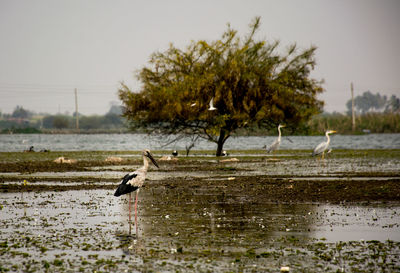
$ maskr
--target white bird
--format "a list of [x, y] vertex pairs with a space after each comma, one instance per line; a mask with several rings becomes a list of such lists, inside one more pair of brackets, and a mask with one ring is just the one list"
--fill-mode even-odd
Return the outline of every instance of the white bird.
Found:
[[192, 107], [196, 106], [196, 103], [192, 103], [191, 106]]
[[146, 176], [149, 165], [149, 158], [157, 168], [159, 167], [149, 150], [143, 150], [142, 154], [144, 165], [140, 168], [133, 172], [128, 173], [122, 178], [121, 183], [113, 195], [117, 197], [129, 193], [129, 221], [131, 217], [131, 192], [136, 191], [135, 206], [135, 224], [137, 227], [137, 203], [139, 191], [142, 186], [143, 186]]
[[285, 127], [285, 125], [283, 125], [279, 124], [278, 128], [278, 132], [279, 134], [277, 139], [267, 148], [267, 152], [270, 153], [278, 149], [280, 145], [281, 141], [281, 131], [280, 129]]
[[324, 155], [325, 151], [328, 147], [330, 142], [330, 139], [329, 134], [335, 133], [337, 132], [333, 130], [329, 130], [325, 133], [327, 140], [324, 142], [322, 142], [316, 146], [316, 147], [312, 153], [312, 156], [314, 156], [322, 154], [322, 157], [320, 158], [324, 159]]
[[213, 111], [217, 109], [218, 108], [215, 108], [213, 104], [213, 99], [214, 99], [213, 97], [210, 101], [209, 105], [209, 109], [207, 110], [212, 111]]

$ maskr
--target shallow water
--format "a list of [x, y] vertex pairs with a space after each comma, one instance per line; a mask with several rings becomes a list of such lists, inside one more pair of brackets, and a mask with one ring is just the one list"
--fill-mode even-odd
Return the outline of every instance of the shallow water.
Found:
[[[0, 271], [9, 271], [91, 272], [95, 271], [132, 272], [238, 272], [279, 272], [280, 266], [290, 266], [292, 272], [347, 272], [351, 271], [400, 272], [400, 202], [330, 204], [328, 201], [319, 203], [292, 201], [291, 191], [299, 189], [304, 180], [323, 187], [330, 182], [346, 181], [345, 185], [350, 187], [360, 181], [379, 183], [383, 180], [389, 180], [396, 184], [399, 179], [400, 159], [395, 152], [360, 152], [354, 158], [351, 152], [339, 151], [322, 160], [312, 158], [301, 151], [292, 156], [260, 154], [256, 159], [238, 151], [239, 161], [223, 163], [211, 157], [182, 159], [177, 162], [160, 162], [160, 168], [150, 167], [145, 187], [140, 190], [139, 198], [138, 225], [129, 224], [128, 195], [117, 198], [113, 196], [114, 191], [103, 188], [116, 188], [119, 179], [128, 171], [140, 165], [91, 165], [80, 171], [56, 172], [13, 172], [0, 174], [4, 185], [13, 184], [10, 190], [20, 189], [26, 191], [13, 193], [0, 192]], [[23, 188], [24, 180], [28, 181], [29, 185], [58, 185], [57, 190], [63, 190], [62, 186], [81, 186], [94, 185], [93, 190], [72, 190], [56, 192], [50, 186], [39, 192], [27, 192], [35, 188]], [[283, 192], [265, 194], [266, 184], [282, 185], [271, 189]], [[342, 198], [333, 200], [375, 200]], [[378, 193], [386, 188], [374, 189], [373, 195]], [[275, 196], [281, 194], [278, 198], [266, 200], [268, 196]], [[304, 191], [299, 191], [300, 199]]]
[[[150, 149], [153, 150], [185, 150], [188, 141], [182, 140], [176, 143], [165, 146], [169, 141], [167, 137], [154, 136], [150, 137], [144, 134], [92, 134], [88, 135], [82, 134], [14, 134], [12, 135], [0, 134], [0, 152], [10, 152], [27, 150], [32, 145], [37, 152], [44, 149], [55, 151], [124, 151]], [[400, 134], [368, 134], [364, 135], [332, 135], [330, 145], [332, 149], [400, 149]], [[238, 137], [230, 137], [224, 145], [224, 150], [244, 150], [261, 149], [265, 145], [269, 145], [275, 140], [276, 136], [242, 136]], [[325, 140], [325, 136], [294, 136], [286, 137], [284, 134], [280, 149], [307, 149], [311, 150], [319, 143]], [[201, 140], [195, 144], [195, 150], [216, 150], [216, 144], [205, 140]]]
[[[315, 246], [312, 242], [334, 243], [334, 247], [342, 241], [355, 241], [366, 249], [360, 251], [368, 256], [368, 246], [364, 241], [379, 240], [400, 241], [400, 224], [399, 204], [373, 205], [339, 205], [304, 203], [288, 204], [254, 201], [249, 202], [244, 191], [228, 194], [217, 187], [210, 191], [205, 188], [197, 188], [190, 192], [185, 192], [174, 189], [153, 188], [149, 186], [140, 191], [138, 211], [138, 229], [129, 224], [128, 196], [117, 198], [113, 196], [113, 191], [105, 190], [49, 192], [0, 193], [1, 225], [0, 243], [6, 243], [9, 249], [0, 256], [4, 267], [21, 264], [19, 270], [23, 271], [23, 261], [30, 260], [30, 268], [43, 268], [44, 260], [52, 265], [61, 262], [65, 268], [74, 271], [81, 267], [88, 269], [107, 269], [107, 260], [109, 268], [118, 270], [144, 268], [163, 268], [167, 270], [198, 269], [193, 271], [216, 271], [237, 268], [236, 259], [240, 260], [244, 268], [270, 269], [275, 272], [282, 265], [303, 268], [315, 266], [314, 261], [308, 256], [311, 248]], [[264, 257], [274, 255], [273, 259], [255, 259], [249, 263], [244, 261], [255, 253]], [[276, 251], [280, 249], [288, 253], [295, 250], [299, 253], [307, 253], [296, 258]], [[344, 261], [338, 265], [329, 263], [333, 270], [350, 265]], [[400, 266], [398, 255], [392, 254], [392, 259]], [[393, 250], [398, 251], [398, 245]]]

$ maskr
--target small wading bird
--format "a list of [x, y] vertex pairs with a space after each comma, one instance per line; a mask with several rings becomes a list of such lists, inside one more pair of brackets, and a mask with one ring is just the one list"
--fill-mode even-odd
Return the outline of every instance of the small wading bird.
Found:
[[281, 128], [283, 128], [286, 126], [284, 125], [279, 124], [278, 128], [278, 132], [279, 134], [277, 139], [267, 148], [267, 152], [270, 153], [277, 150], [279, 148], [281, 141]]
[[144, 165], [140, 168], [133, 172], [127, 174], [122, 178], [121, 183], [114, 194], [117, 197], [129, 193], [129, 221], [131, 218], [131, 193], [136, 190], [135, 207], [135, 224], [137, 228], [137, 205], [139, 190], [143, 186], [146, 176], [149, 165], [149, 158], [153, 164], [158, 168], [159, 167], [149, 150], [143, 150], [142, 154]]
[[212, 111], [213, 111], [217, 109], [217, 108], [214, 107], [213, 102], [214, 98], [213, 97], [210, 101], [209, 105], [209, 109], [207, 110]]
[[[319, 144], [316, 147], [312, 153], [312, 156], [316, 156], [322, 154], [321, 158], [324, 159], [324, 155], [325, 151], [328, 147], [330, 142], [330, 139], [329, 134], [336, 133], [336, 131], [332, 130], [327, 130], [325, 134], [327, 139], [326, 141]], [[329, 154], [329, 151], [328, 152]]]

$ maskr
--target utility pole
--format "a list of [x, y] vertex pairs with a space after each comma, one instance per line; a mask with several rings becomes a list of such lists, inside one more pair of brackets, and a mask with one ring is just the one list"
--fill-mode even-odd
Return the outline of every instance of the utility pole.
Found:
[[78, 106], [77, 90], [77, 88], [75, 88], [75, 108], [76, 124], [76, 129], [79, 130], [79, 121]]
[[354, 98], [354, 94], [353, 83], [351, 83], [351, 88], [352, 104], [352, 131], [354, 134], [355, 130], [355, 111]]

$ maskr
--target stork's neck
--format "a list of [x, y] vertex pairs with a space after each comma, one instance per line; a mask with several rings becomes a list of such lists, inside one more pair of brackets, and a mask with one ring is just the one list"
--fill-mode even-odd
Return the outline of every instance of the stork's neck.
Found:
[[147, 172], [149, 166], [149, 162], [146, 156], [143, 155], [143, 160], [144, 166], [143, 164], [143, 169]]
[[326, 132], [327, 141], [328, 145], [330, 143], [330, 139], [329, 134], [330, 133]]
[[281, 128], [282, 127], [278, 126], [278, 139], [281, 139]]

